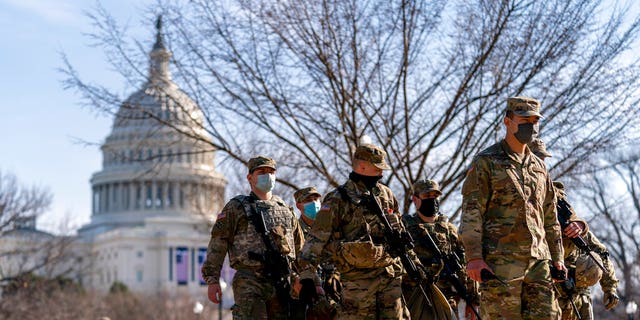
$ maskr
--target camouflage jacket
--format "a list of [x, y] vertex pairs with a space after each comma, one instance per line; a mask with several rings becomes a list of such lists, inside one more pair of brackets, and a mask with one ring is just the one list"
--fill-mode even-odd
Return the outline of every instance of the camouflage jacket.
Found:
[[[338, 189], [326, 195], [301, 253], [301, 265], [312, 265], [323, 264], [327, 261], [321, 261], [323, 256], [330, 256], [333, 263], [341, 274], [342, 279], [360, 279], [373, 278], [383, 275], [394, 277], [402, 274], [402, 269], [399, 259], [390, 257], [383, 246], [384, 240], [383, 225], [379, 218], [364, 204], [370, 196], [370, 192], [363, 183], [348, 180], [342, 187], [346, 194], [344, 198]], [[403, 228], [398, 210], [398, 201], [388, 187], [378, 183], [373, 189], [374, 195], [394, 228]]]
[[[322, 285], [322, 276], [326, 270], [332, 269], [334, 268], [327, 257], [323, 257], [319, 260], [323, 261], [322, 265], [315, 268], [309, 266], [306, 268], [300, 271], [300, 279], [308, 278], [312, 278], [316, 286]], [[309, 233], [312, 226], [307, 223], [300, 217], [298, 220], [305, 239], [309, 239]]]
[[[414, 240], [415, 246], [413, 250], [431, 276], [438, 279], [436, 284], [444, 293], [449, 292], [452, 285], [445, 277], [438, 277], [443, 266], [441, 261], [436, 257], [433, 251], [427, 243], [423, 240], [427, 231], [438, 248], [444, 256], [449, 256], [455, 253], [460, 259], [460, 268], [455, 273], [461, 283], [465, 285], [468, 292], [474, 297], [477, 295], [477, 289], [474, 281], [469, 278], [466, 273], [466, 262], [464, 248], [458, 234], [458, 230], [448, 219], [445, 215], [437, 215], [435, 222], [424, 222], [416, 215], [403, 215], [404, 224]], [[448, 268], [455, 268], [453, 265]]]
[[550, 177], [542, 160], [532, 154], [528, 147], [520, 157], [510, 149], [504, 140], [479, 153], [474, 159], [468, 172], [462, 188], [463, 202], [460, 235], [465, 247], [468, 261], [481, 258], [490, 263], [502, 259], [534, 259], [559, 261], [563, 260], [563, 249], [561, 241], [561, 231], [556, 215], [556, 207], [554, 190]]
[[263, 215], [272, 239], [282, 254], [287, 255], [294, 262], [304, 242], [304, 235], [292, 208], [285, 203], [280, 197], [274, 196], [269, 200], [260, 200], [252, 193], [248, 196], [236, 196], [227, 203], [219, 215], [212, 229], [205, 262], [203, 263], [202, 270], [203, 279], [209, 284], [218, 284], [220, 272], [225, 256], [228, 252], [231, 267], [237, 270], [243, 270], [259, 274], [264, 267], [262, 262], [249, 257], [249, 252], [264, 254], [266, 248], [262, 237], [256, 230], [248, 215], [250, 207], [255, 212], [256, 205], [269, 214]]
[[311, 225], [307, 224], [302, 217], [298, 218], [298, 219], [301, 229], [303, 233], [304, 238], [307, 239], [310, 231], [311, 229]]

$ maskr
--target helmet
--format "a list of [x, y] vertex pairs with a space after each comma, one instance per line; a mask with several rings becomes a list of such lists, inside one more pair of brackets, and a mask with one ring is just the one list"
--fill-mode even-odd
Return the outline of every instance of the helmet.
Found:
[[594, 260], [595, 258], [602, 265], [602, 259], [597, 253], [592, 256], [584, 253], [581, 253], [577, 258], [575, 263], [576, 267], [575, 273], [576, 283], [576, 287], [589, 287], [594, 285], [599, 282], [603, 274], [602, 270]]

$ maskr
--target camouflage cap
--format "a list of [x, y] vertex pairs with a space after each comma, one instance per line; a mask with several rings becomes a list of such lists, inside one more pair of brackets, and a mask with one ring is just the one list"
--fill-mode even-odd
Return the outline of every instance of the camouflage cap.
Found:
[[387, 164], [385, 160], [386, 156], [386, 152], [381, 148], [372, 144], [362, 144], [356, 148], [353, 158], [370, 162], [378, 168], [384, 170], [388, 170], [392, 168]]
[[247, 166], [249, 170], [249, 173], [252, 173], [255, 169], [263, 167], [267, 167], [272, 168], [276, 171], [276, 164], [275, 160], [265, 156], [260, 155], [249, 159]]
[[301, 203], [308, 197], [312, 195], [316, 195], [320, 197], [322, 197], [322, 193], [321, 195], [317, 190], [315, 186], [310, 186], [312, 187], [308, 187], [297, 190], [294, 194], [294, 198], [296, 202], [297, 203]]
[[527, 97], [517, 96], [519, 97], [511, 97], [507, 99], [507, 106], [506, 111], [511, 111], [515, 114], [519, 116], [533, 116], [542, 117], [540, 110], [540, 102], [535, 99]]
[[440, 191], [438, 183], [436, 181], [428, 179], [422, 179], [415, 182], [412, 187], [414, 195], [418, 195], [423, 193], [427, 193], [433, 191], [437, 192], [438, 196], [442, 195], [442, 192]]
[[528, 146], [533, 153], [540, 158], [543, 159], [547, 157], [552, 157], [552, 155], [546, 150], [546, 146], [543, 140], [536, 138], [529, 143]]

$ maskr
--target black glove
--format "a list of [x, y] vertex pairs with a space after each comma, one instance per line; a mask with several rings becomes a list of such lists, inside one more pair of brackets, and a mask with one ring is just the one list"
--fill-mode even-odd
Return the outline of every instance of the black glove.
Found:
[[566, 270], [562, 270], [553, 265], [554, 264], [550, 265], [550, 271], [551, 277], [553, 280], [562, 281], [566, 281], [568, 276]]
[[318, 300], [318, 295], [316, 291], [315, 282], [311, 279], [303, 279], [299, 281], [302, 286], [302, 287], [299, 294], [299, 300], [303, 303], [309, 305], [313, 304], [314, 301]]

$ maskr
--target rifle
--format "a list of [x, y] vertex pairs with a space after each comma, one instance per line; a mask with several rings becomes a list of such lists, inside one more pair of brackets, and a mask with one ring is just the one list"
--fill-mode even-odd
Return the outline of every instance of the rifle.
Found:
[[406, 231], [400, 231], [396, 229], [393, 229], [389, 221], [381, 208], [380, 204], [371, 191], [370, 192], [371, 194], [367, 202], [369, 209], [374, 212], [384, 225], [384, 234], [385, 244], [389, 253], [393, 257], [399, 257], [410, 279], [416, 282], [422, 294], [429, 306], [433, 306], [432, 302], [423, 286], [423, 282], [426, 278], [421, 273], [407, 252], [413, 249], [414, 243], [410, 234]]
[[[563, 231], [570, 223], [570, 218], [572, 214], [570, 204], [563, 198], [559, 198], [557, 201], [557, 217]], [[605, 274], [607, 271], [603, 264], [598, 260], [596, 258], [593, 251], [586, 242], [582, 236], [578, 235], [578, 236], [570, 240], [581, 250], [585, 251]]]
[[458, 255], [454, 252], [450, 254], [446, 255], [443, 254], [435, 243], [429, 232], [425, 230], [424, 236], [420, 238], [420, 241], [431, 249], [434, 254], [443, 264], [443, 269], [441, 273], [446, 280], [450, 281], [456, 291], [465, 302], [472, 310], [478, 320], [481, 320], [480, 314], [473, 305], [470, 295], [465, 286], [457, 274], [462, 268]]
[[[575, 275], [569, 274], [566, 280], [559, 283], [563, 290], [562, 290], [566, 295], [578, 320], [582, 319], [579, 311], [573, 299], [573, 297], [575, 286]], [[556, 287], [556, 283], [554, 283], [554, 287], [558, 293], [559, 290]]]
[[[256, 210], [250, 210], [249, 218], [256, 230], [261, 236], [265, 245], [266, 249], [264, 254], [253, 252], [248, 253], [250, 259], [261, 261], [264, 266], [265, 276], [271, 280], [275, 287], [277, 297], [280, 302], [286, 309], [289, 314], [291, 311], [291, 298], [290, 294], [291, 286], [289, 280], [291, 270], [288, 256], [283, 255], [275, 244], [267, 229], [262, 210], [258, 208], [256, 203]], [[247, 206], [253, 207], [250, 202]]]

